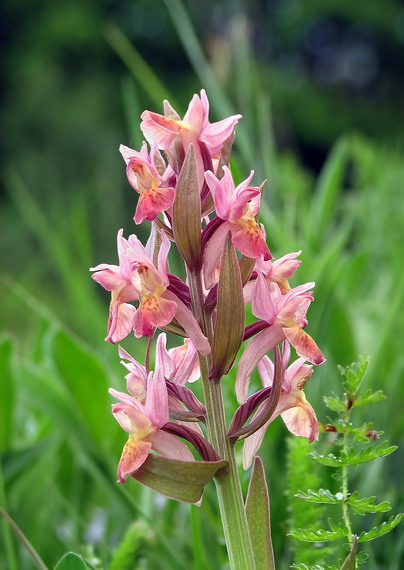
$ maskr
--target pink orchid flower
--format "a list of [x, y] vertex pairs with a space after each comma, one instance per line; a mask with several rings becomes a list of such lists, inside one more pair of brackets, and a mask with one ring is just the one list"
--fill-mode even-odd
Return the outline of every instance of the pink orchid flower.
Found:
[[124, 430], [130, 435], [124, 447], [118, 466], [118, 477], [120, 482], [124, 483], [127, 476], [133, 474], [146, 460], [151, 449], [169, 458], [185, 461], [194, 461], [193, 455], [184, 442], [173, 435], [165, 432], [161, 428], [169, 421], [168, 402], [168, 394], [162, 370], [158, 369], [155, 373], [150, 372], [147, 379], [147, 393], [144, 405], [136, 398], [127, 394], [111, 389], [108, 391], [120, 402], [112, 406], [112, 411], [114, 416]]
[[254, 173], [252, 170], [250, 176], [236, 187], [228, 166], [223, 166], [224, 175], [220, 181], [211, 171], [205, 172], [205, 179], [213, 198], [217, 216], [224, 221], [215, 231], [206, 245], [204, 266], [205, 284], [207, 288], [211, 288], [216, 280], [216, 270], [227, 233], [231, 232], [233, 245], [244, 255], [251, 258], [262, 258], [268, 260], [272, 257], [265, 240], [265, 237], [262, 230], [256, 221], [254, 216], [259, 212], [261, 193], [259, 187], [248, 187]]
[[184, 329], [188, 336], [193, 339], [195, 345], [201, 354], [210, 354], [210, 346], [202, 332], [191, 310], [181, 301], [177, 295], [168, 289], [169, 282], [167, 274], [167, 258], [170, 246], [170, 242], [163, 231], [161, 244], [156, 268], [147, 251], [135, 236], [131, 236], [130, 247], [127, 252], [127, 256], [136, 269], [133, 280], [140, 297], [140, 303], [134, 319], [134, 333], [136, 337], [151, 336], [155, 327], [161, 327], [171, 322], [174, 317]]
[[[286, 294], [291, 288], [288, 279], [293, 276], [298, 267], [301, 265], [301, 261], [296, 259], [302, 252], [296, 252], [290, 253], [274, 261], [261, 259], [258, 259], [255, 264], [256, 271], [262, 273], [267, 283], [273, 282], [278, 284], [282, 294]], [[254, 280], [250, 280], [243, 289], [244, 299], [246, 303], [251, 302], [251, 292], [254, 285]]]
[[202, 89], [200, 96], [195, 94], [192, 99], [183, 120], [173, 118], [149, 111], [144, 111], [141, 116], [142, 120], [141, 127], [146, 139], [151, 143], [156, 143], [159, 149], [166, 150], [171, 146], [177, 135], [181, 137], [185, 151], [186, 151], [190, 143], [203, 142], [207, 147], [211, 155], [216, 155], [220, 150], [226, 140], [230, 137], [233, 132], [235, 125], [241, 117], [241, 115], [235, 115], [223, 120], [211, 124], [208, 119], [209, 111], [209, 102], [205, 90]]
[[267, 283], [264, 276], [259, 272], [251, 293], [252, 311], [255, 316], [267, 322], [269, 326], [254, 337], [245, 350], [240, 360], [236, 380], [236, 391], [238, 402], [241, 404], [245, 402], [251, 375], [254, 369], [263, 356], [277, 345], [286, 340], [296, 349], [297, 354], [314, 364], [320, 364], [325, 361], [324, 357], [316, 343], [302, 328], [307, 325], [306, 314], [309, 306], [313, 299], [312, 293], [308, 290], [314, 287], [314, 283], [309, 283], [293, 288], [283, 296], [277, 283]]
[[[267, 422], [258, 430], [245, 440], [243, 450], [243, 469], [248, 469], [261, 444], [266, 431], [270, 423], [280, 415], [289, 431], [295, 435], [308, 438], [310, 443], [317, 439], [319, 431], [317, 418], [313, 408], [307, 400], [303, 391], [304, 386], [313, 373], [313, 366], [305, 363], [305, 358], [299, 358], [286, 369], [290, 354], [289, 343], [285, 342], [282, 357], [282, 367], [284, 371], [280, 396], [276, 409]], [[264, 387], [272, 387], [274, 372], [274, 365], [268, 357], [264, 356], [258, 364], [258, 371]], [[261, 404], [252, 419], [260, 413], [260, 408], [265, 404]]]
[[123, 145], [121, 145], [119, 149], [127, 165], [126, 172], [130, 185], [140, 194], [134, 218], [135, 223], [139, 224], [145, 219], [151, 221], [155, 219], [159, 213], [168, 210], [173, 204], [175, 197], [175, 190], [172, 186], [167, 186], [167, 179], [171, 176], [172, 170], [169, 166], [165, 175], [161, 176], [158, 171], [154, 159], [155, 152], [153, 148], [149, 155], [146, 143], [143, 143], [141, 151], [138, 152]]
[[123, 229], [118, 231], [117, 242], [119, 265], [100, 264], [90, 270], [95, 272], [92, 278], [104, 287], [105, 290], [111, 291], [111, 299], [109, 312], [108, 333], [105, 340], [113, 343], [117, 342], [127, 336], [133, 328], [133, 322], [136, 310], [134, 306], [128, 302], [138, 300], [139, 295], [132, 281], [132, 277], [135, 269], [131, 264], [126, 254], [129, 244], [127, 240], [123, 237]]
[[[137, 338], [152, 335], [155, 327], [161, 327], [167, 325], [175, 317], [188, 335], [193, 340], [198, 351], [202, 354], [210, 354], [210, 347], [190, 309], [181, 301], [177, 295], [168, 290], [169, 282], [167, 274], [167, 258], [171, 243], [163, 231], [156, 268], [151, 258], [153, 254], [154, 238], [152, 234], [145, 248], [134, 234], [127, 239], [123, 239], [121, 229], [118, 233], [118, 240], [119, 266], [103, 264], [91, 269], [95, 272], [93, 278], [112, 293], [107, 338], [110, 342], [116, 342], [123, 339], [132, 329]], [[138, 310], [128, 302], [139, 300]]]

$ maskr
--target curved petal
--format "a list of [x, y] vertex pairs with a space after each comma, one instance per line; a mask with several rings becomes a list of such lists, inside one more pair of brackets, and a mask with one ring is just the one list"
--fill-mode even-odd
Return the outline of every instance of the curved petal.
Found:
[[145, 461], [151, 449], [152, 445], [150, 442], [129, 438], [124, 447], [122, 453], [118, 466], [118, 474], [119, 482], [124, 483], [127, 476], [136, 471]]
[[254, 218], [252, 217], [247, 221], [243, 221], [243, 223], [232, 224], [232, 243], [242, 254], [248, 257], [258, 259], [262, 256], [267, 260], [271, 258], [272, 256], [264, 238], [261, 232], [261, 230]]
[[160, 333], [158, 337], [156, 342], [155, 363], [155, 369], [161, 369], [165, 378], [171, 378], [174, 372], [175, 366], [174, 362], [170, 354], [166, 348], [166, 343], [167, 337], [165, 333]]
[[291, 408], [282, 413], [281, 416], [288, 430], [295, 435], [308, 438], [311, 443], [318, 438], [319, 431], [317, 418], [313, 408], [306, 400], [302, 405]]
[[166, 299], [161, 295], [155, 294], [150, 297], [142, 299], [138, 309], [134, 316], [134, 324], [133, 322], [134, 333], [137, 338], [144, 336], [152, 336], [154, 327], [162, 327], [169, 323], [174, 317], [177, 311], [177, 306], [176, 302]]
[[175, 294], [167, 290], [163, 294], [164, 298], [171, 299], [177, 304], [177, 310], [175, 316], [176, 320], [178, 321], [194, 344], [197, 350], [203, 355], [210, 354], [211, 348], [206, 337], [203, 334], [198, 323], [195, 318], [192, 312]]
[[193, 454], [184, 442], [174, 435], [160, 430], [151, 436], [152, 449], [156, 451], [162, 455], [171, 459], [175, 459], [183, 461], [195, 461]]
[[106, 340], [112, 343], [118, 342], [127, 336], [132, 330], [134, 326], [136, 311], [135, 307], [126, 303], [111, 303], [110, 314], [108, 325], [108, 333], [105, 339]]
[[175, 198], [175, 188], [152, 187], [147, 193], [140, 194], [134, 218], [135, 223], [138, 224], [145, 220], [152, 221], [158, 216], [158, 214], [167, 210], [172, 206]]
[[156, 143], [159, 149], [166, 150], [174, 140], [176, 135], [180, 133], [181, 129], [181, 122], [150, 111], [144, 111], [141, 116], [142, 122], [140, 127], [145, 137], [149, 143]]
[[295, 349], [299, 356], [304, 358], [313, 364], [319, 365], [325, 361], [324, 356], [315, 342], [306, 332], [297, 325], [290, 327], [284, 327], [283, 329], [285, 336], [289, 342]]
[[167, 388], [162, 369], [160, 367], [157, 371], [149, 373], [147, 385], [147, 393], [145, 407], [145, 411], [154, 426], [161, 427], [169, 421], [168, 399]]
[[231, 230], [231, 224], [228, 222], [224, 222], [218, 227], [209, 240], [205, 248], [203, 266], [205, 289], [211, 289], [218, 280], [218, 271], [220, 264], [221, 252], [222, 254], [227, 233]]
[[265, 354], [271, 350], [278, 344], [283, 341], [285, 337], [281, 327], [273, 326], [261, 332], [252, 339], [242, 355], [239, 363], [235, 386], [237, 399], [240, 404], [243, 404], [246, 400], [251, 375], [258, 363]]
[[232, 134], [237, 123], [242, 117], [242, 115], [235, 115], [214, 123], [208, 123], [204, 128], [200, 136], [200, 140], [206, 144], [211, 154], [215, 154], [218, 153], [225, 142]]

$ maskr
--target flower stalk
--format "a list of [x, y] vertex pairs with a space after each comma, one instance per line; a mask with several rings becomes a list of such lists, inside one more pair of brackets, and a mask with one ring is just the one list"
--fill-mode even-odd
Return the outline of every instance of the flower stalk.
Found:
[[[199, 359], [202, 383], [206, 408], [206, 423], [208, 440], [213, 446], [221, 458], [226, 459], [229, 463], [228, 469], [218, 472], [215, 479], [222, 522], [231, 568], [235, 570], [243, 570], [247, 568], [254, 570], [255, 566], [254, 558], [241, 487], [234, 451], [234, 447], [228, 439], [223, 398], [220, 381], [209, 379], [209, 372], [211, 365], [211, 355], [204, 356], [199, 354]], [[197, 320], [201, 319], [202, 329], [210, 342], [212, 342], [211, 321], [204, 308], [203, 301], [202, 281], [200, 273], [188, 272], [193, 309]]]

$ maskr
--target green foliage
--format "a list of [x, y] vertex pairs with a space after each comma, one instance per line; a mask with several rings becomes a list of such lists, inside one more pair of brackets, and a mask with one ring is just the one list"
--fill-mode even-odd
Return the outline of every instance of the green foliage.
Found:
[[86, 570], [91, 567], [87, 564], [81, 556], [71, 552], [65, 554], [55, 567], [55, 570]]
[[131, 570], [134, 568], [142, 568], [147, 561], [147, 551], [155, 546], [155, 536], [151, 529], [139, 521], [134, 523], [129, 527], [124, 536], [122, 541], [118, 547], [114, 552], [109, 566], [109, 570]]
[[[323, 505], [339, 505], [342, 509], [342, 523], [338, 524], [329, 519], [330, 530], [316, 529], [307, 526], [292, 530], [288, 533], [296, 539], [306, 542], [325, 542], [336, 541], [343, 538], [348, 539], [351, 549], [340, 570], [354, 570], [356, 565], [366, 561], [366, 553], [356, 553], [356, 543], [370, 541], [385, 535], [396, 527], [404, 517], [404, 514], [398, 514], [369, 531], [363, 531], [359, 536], [353, 535], [351, 520], [349, 514], [350, 509], [357, 514], [380, 513], [390, 511], [391, 507], [389, 501], [375, 502], [376, 496], [360, 497], [359, 492], [348, 493], [348, 467], [357, 466], [386, 456], [395, 451], [398, 446], [389, 446], [387, 441], [375, 444], [381, 433], [372, 430], [372, 423], [365, 423], [357, 427], [351, 422], [351, 414], [354, 409], [365, 405], [383, 401], [385, 398], [381, 390], [373, 392], [370, 388], [360, 392], [369, 360], [362, 357], [358, 362], [340, 370], [344, 392], [343, 396], [335, 395], [323, 398], [326, 406], [338, 416], [323, 428], [325, 433], [334, 432], [336, 438], [335, 443], [337, 448], [335, 452], [326, 454], [314, 452], [308, 454], [312, 459], [325, 466], [339, 469], [332, 477], [340, 482], [341, 488], [336, 494], [324, 488], [314, 491], [310, 488], [306, 491], [299, 490], [294, 496], [306, 502]], [[358, 449], [359, 444], [366, 444], [366, 448]], [[320, 553], [316, 562], [322, 562]], [[303, 568], [303, 564], [293, 566]], [[288, 469], [294, 469], [291, 463]]]

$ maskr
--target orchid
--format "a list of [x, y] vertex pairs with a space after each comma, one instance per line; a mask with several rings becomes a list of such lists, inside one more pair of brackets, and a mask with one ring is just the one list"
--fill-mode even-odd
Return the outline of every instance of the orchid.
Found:
[[138, 224], [146, 219], [151, 221], [155, 219], [159, 213], [167, 210], [172, 206], [175, 196], [175, 189], [169, 184], [173, 174], [171, 167], [167, 168], [162, 176], [158, 172], [155, 162], [154, 157], [155, 152], [148, 153], [146, 143], [143, 143], [141, 151], [138, 152], [123, 145], [119, 149], [127, 165], [126, 172], [130, 185], [140, 194], [134, 218], [135, 223]]
[[186, 444], [173, 435], [165, 432], [161, 429], [169, 420], [167, 391], [162, 370], [153, 373], [149, 373], [147, 381], [147, 393], [144, 405], [135, 397], [110, 389], [109, 393], [121, 402], [112, 406], [112, 411], [115, 418], [121, 426], [130, 435], [125, 445], [118, 466], [118, 477], [120, 482], [125, 482], [126, 477], [134, 473], [146, 460], [150, 451], [153, 450], [167, 457], [189, 461], [193, 461], [193, 456]]
[[[204, 90], [194, 95], [182, 120], [166, 100], [163, 115], [150, 111], [143, 111], [141, 127], [146, 140], [139, 152], [121, 144], [128, 180], [139, 196], [133, 222], [151, 221], [150, 236], [145, 246], [135, 234], [124, 239], [122, 229], [118, 233], [118, 265], [100, 264], [93, 268], [93, 279], [111, 293], [107, 340], [116, 343], [133, 331], [134, 338], [149, 337], [144, 365], [119, 346], [119, 355], [126, 370], [126, 393], [111, 389], [110, 393], [119, 401], [111, 407], [115, 418], [129, 435], [118, 465], [119, 482], [124, 482], [128, 476], [172, 498], [199, 504], [206, 484], [215, 478], [231, 569], [275, 568], [267, 542], [262, 548], [253, 538], [250, 521], [258, 517], [262, 528], [268, 528], [269, 507], [262, 464], [255, 462], [251, 493], [260, 497], [259, 508], [253, 505], [255, 499], [244, 504], [234, 451], [237, 441], [244, 440], [244, 467], [248, 468], [259, 449], [268, 425], [280, 415], [291, 433], [314, 441], [319, 433], [315, 411], [305, 398], [303, 387], [312, 374], [314, 365], [324, 363], [324, 356], [314, 340], [305, 332], [307, 311], [313, 299], [313, 282], [291, 288], [289, 280], [300, 265], [300, 251], [287, 254], [274, 261], [266, 240], [265, 228], [258, 220], [263, 185], [251, 186], [254, 170], [239, 185], [235, 184], [229, 166], [235, 127], [242, 115], [235, 115], [214, 123], [209, 123], [209, 101]], [[236, 365], [237, 371], [234, 389], [239, 405], [227, 427], [221, 381]], [[184, 273], [179, 276], [170, 271], [168, 258], [172, 244], [183, 263]], [[257, 367], [264, 387], [247, 398], [251, 375]], [[202, 383], [203, 401], [190, 389], [199, 377]], [[166, 331], [183, 340], [168, 350]], [[246, 304], [251, 304], [254, 321], [246, 326]], [[289, 366], [290, 346], [295, 348], [299, 358]], [[196, 460], [184, 440], [195, 448], [202, 460]], [[150, 359], [155, 342], [154, 370], [150, 372]], [[250, 339], [240, 360], [238, 356], [242, 343]], [[274, 354], [274, 364], [267, 355], [272, 350]], [[155, 336], [156, 328], [164, 331]]]
[[[268, 426], [280, 415], [289, 431], [295, 435], [308, 438], [310, 442], [318, 438], [318, 424], [315, 412], [305, 397], [303, 389], [313, 372], [313, 366], [306, 364], [304, 358], [300, 358], [295, 361], [286, 369], [290, 356], [289, 342], [285, 341], [282, 356], [282, 384], [280, 397], [274, 412], [263, 426], [245, 440], [243, 451], [243, 466], [245, 470], [250, 466], [254, 456], [260, 447]], [[257, 368], [264, 388], [271, 387], [273, 383], [274, 371], [274, 365], [267, 355], [259, 361]], [[259, 415], [263, 405], [262, 403], [253, 416], [252, 421]]]
[[259, 272], [251, 293], [253, 314], [267, 323], [265, 328], [252, 339], [240, 360], [236, 380], [236, 392], [239, 403], [245, 402], [251, 374], [263, 356], [277, 345], [287, 339], [296, 350], [297, 354], [314, 364], [321, 364], [325, 359], [315, 341], [302, 329], [307, 323], [305, 316], [309, 306], [313, 299], [312, 294], [308, 290], [314, 287], [314, 283], [309, 283], [296, 287], [283, 296], [277, 283], [267, 283], [263, 275]]
[[205, 284], [207, 288], [211, 288], [215, 280], [215, 274], [218, 261], [227, 233], [231, 232], [233, 245], [245, 256], [253, 258], [268, 260], [272, 257], [261, 229], [256, 221], [255, 217], [259, 210], [261, 193], [259, 188], [248, 186], [255, 172], [251, 171], [250, 176], [236, 187], [228, 166], [223, 166], [224, 175], [220, 180], [210, 171], [205, 172], [205, 179], [212, 194], [217, 215], [223, 222], [215, 231], [206, 246], [205, 261]]
[[190, 143], [200, 141], [206, 145], [211, 155], [214, 155], [218, 153], [226, 140], [230, 137], [234, 129], [235, 125], [241, 117], [241, 115], [235, 115], [221, 121], [210, 123], [208, 119], [209, 113], [209, 102], [205, 91], [203, 88], [199, 96], [195, 94], [189, 105], [188, 109], [182, 121], [174, 111], [176, 118], [163, 115], [148, 111], [144, 111], [141, 117], [142, 119], [141, 128], [147, 140], [156, 143], [158, 147], [163, 150], [168, 149], [178, 134], [180, 136], [186, 151]]

